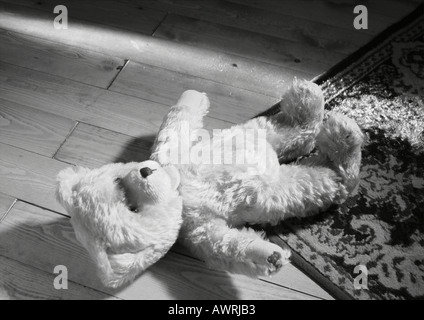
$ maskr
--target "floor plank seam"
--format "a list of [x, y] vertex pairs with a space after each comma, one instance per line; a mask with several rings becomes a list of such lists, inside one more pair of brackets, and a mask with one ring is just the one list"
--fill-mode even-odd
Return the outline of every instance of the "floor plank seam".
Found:
[[42, 206], [38, 204], [33, 203], [29, 201], [18, 198], [17, 198], [16, 202], [20, 202], [37, 208], [59, 215], [66, 218], [70, 218], [70, 216], [66, 214], [56, 211], [47, 207]]
[[[187, 73], [166, 68], [162, 66], [157, 66], [139, 61], [133, 59], [132, 61], [139, 64], [161, 69], [175, 73], [197, 78], [203, 80], [209, 81], [233, 88], [241, 89], [242, 90], [272, 98], [280, 98], [279, 94], [271, 95], [266, 93], [245, 88], [221, 82], [208, 78], [203, 77], [198, 75], [194, 75]], [[230, 58], [234, 57], [244, 59], [250, 62], [255, 62], [272, 67], [276, 67], [283, 68], [283, 67], [272, 63], [245, 57], [238, 55], [234, 53], [230, 53], [214, 49], [203, 49], [206, 51], [214, 53], [218, 55], [225, 55]], [[292, 68], [285, 65], [284, 71], [291, 71], [294, 73], [302, 72]], [[188, 48], [198, 48], [194, 45], [190, 44], [184, 44], [187, 48], [187, 52], [191, 50]], [[175, 41], [171, 41], [178, 44], [183, 44]], [[311, 73], [309, 76], [314, 77], [315, 75]], [[161, 39], [156, 37], [155, 37], [155, 39]], [[283, 76], [283, 73], [280, 74]]]
[[12, 209], [18, 201], [18, 199], [14, 199], [13, 203], [12, 203], [8, 209], [0, 219], [0, 224], [6, 219]]
[[152, 38], [156, 32], [160, 26], [161, 26], [168, 16], [169, 14], [169, 12], [166, 12], [166, 13], [162, 19], [159, 23], [154, 29], [151, 34]]
[[[289, 18], [293, 17], [300, 21], [313, 22], [318, 23], [327, 27], [329, 27], [341, 29], [346, 30], [350, 30], [350, 28], [343, 26], [337, 26], [321, 21], [320, 22], [308, 19], [307, 18], [295, 15], [288, 15], [278, 11], [278, 10], [274, 11], [270, 10], [265, 6], [261, 7], [247, 4], [242, 4], [238, 2], [234, 2], [230, 0], [222, 0], [225, 2], [240, 5], [238, 6], [243, 6], [263, 11], [264, 12], [276, 13], [278, 15], [283, 19], [286, 17], [290, 17]], [[365, 28], [365, 33], [371, 35], [371, 36], [375, 35], [375, 32], [372, 32], [366, 29]], [[239, 29], [246, 30], [250, 30], [241, 28]], [[267, 35], [267, 33], [263, 33], [261, 34]], [[352, 6], [352, 12], [353, 10], [353, 4]]]
[[[60, 75], [54, 74], [44, 71], [42, 71], [34, 69], [24, 66], [19, 65], [1, 60], [0, 59], [0, 63], [10, 65], [19, 68], [21, 68], [35, 72], [47, 75], [52, 77], [56, 77], [77, 83], [87, 86], [91, 86], [91, 87], [99, 89], [106, 90], [106, 88], [105, 87], [97, 86], [96, 85], [80, 81], [65, 77]], [[45, 40], [42, 38], [41, 38], [41, 39]]]
[[[149, 141], [148, 139], [142, 138], [145, 136], [139, 135], [133, 135], [112, 129], [106, 128], [98, 125], [83, 121], [75, 120], [80, 124], [86, 125], [92, 127], [107, 131], [115, 134], [122, 135], [128, 138], [140, 139], [141, 141], [149, 143], [154, 141]], [[207, 115], [207, 118], [214, 120], [221, 121], [226, 123], [230, 125], [229, 129], [233, 125], [239, 124], [238, 123], [226, 120], [220, 119], [216, 117]], [[66, 163], [70, 163], [65, 161], [55, 158], [53, 159]], [[58, 151], [61, 151], [59, 150], [55, 153], [55, 157], [57, 155]], [[154, 139], [156, 136], [157, 131], [155, 134], [154, 132]], [[154, 102], [155, 101], [145, 100], [146, 101]], [[161, 104], [161, 105], [169, 107], [171, 106], [169, 106]], [[61, 147], [59, 148], [61, 148], [66, 141], [61, 145]], [[215, 128], [211, 128], [211, 130], [217, 129]], [[145, 150], [148, 151], [150, 150]]]
[[66, 161], [65, 161], [61, 159], [54, 158], [54, 160], [71, 166], [76, 166], [76, 164]]
[[108, 54], [107, 53], [95, 50], [91, 50], [86, 48], [70, 44], [65, 44], [61, 42], [55, 41], [49, 38], [46, 38], [31, 34], [32, 33], [25, 33], [18, 31], [0, 27], [0, 31], [1, 30], [7, 33], [15, 34], [24, 38], [26, 37], [31, 38], [35, 40], [42, 40], [42, 41], [51, 43], [59, 46], [68, 47], [74, 50], [75, 51], [82, 50], [91, 53], [99, 54], [109, 58], [124, 59], [123, 57], [120, 57]]
[[[316, 298], [323, 300], [325, 300], [324, 298], [299, 290], [288, 287], [274, 282], [265, 280], [258, 277], [257, 281], [262, 281], [268, 284], [277, 286], [285, 289], [289, 291], [297, 292], [311, 297]], [[62, 214], [53, 210], [32, 203], [24, 200], [17, 199], [17, 201], [48, 211], [59, 215], [63, 217], [63, 218], [70, 219], [70, 216]], [[204, 261], [197, 258], [180, 252], [176, 250], [171, 250], [175, 255], [187, 258], [187, 259], [197, 261], [204, 263]], [[76, 283], [78, 284], [85, 287], [92, 289], [97, 290], [97, 289], [83, 285], [84, 284]], [[104, 291], [99, 291], [102, 292]]]
[[120, 74], [124, 69], [130, 61], [129, 59], [124, 59], [124, 65], [123, 65], [112, 79], [108, 86], [107, 85], [106, 90], [109, 90], [110, 88], [113, 84]]
[[[272, 281], [273, 280], [267, 280], [260, 277], [256, 280], [264, 282], [268, 284], [275, 285], [279, 287], [306, 295], [315, 298], [322, 300], [327, 300], [323, 298], [309, 293], [282, 285]], [[194, 256], [192, 256], [186, 253], [183, 253], [179, 251], [172, 248], [169, 251], [180, 256], [187, 257], [185, 258], [191, 259], [198, 262], [204, 263], [206, 268], [206, 266], [205, 261]], [[284, 272], [284, 270], [281, 271]]]
[[[313, 298], [315, 298], [321, 300], [327, 300], [323, 298], [312, 294], [308, 293], [292, 288], [285, 286], [282, 285], [262, 278], [258, 278], [258, 280], [259, 280], [266, 283], [278, 286], [279, 287], [292, 291], [309, 296]], [[284, 272], [284, 270], [281, 271]]]
[[[228, 84], [217, 81], [212, 79], [208, 79], [203, 77], [196, 76], [186, 73], [180, 72], [182, 71], [177, 71], [170, 69], [149, 64], [139, 62], [135, 60], [131, 61], [140, 65], [164, 70], [168, 72], [174, 73], [178, 75], [186, 76], [210, 82], [224, 86], [230, 89], [232, 88], [248, 92], [254, 94], [261, 95], [261, 96], [273, 99], [278, 99], [282, 98], [278, 94], [274, 95], [274, 96], [263, 92], [255, 91], [248, 89]], [[145, 98], [141, 98], [132, 94], [123, 93], [118, 91], [116, 91], [112, 88], [108, 90], [115, 93], [118, 93], [134, 98], [161, 104], [164, 104], [150, 99]], [[271, 104], [270, 106], [266, 106], [264, 110], [266, 110], [272, 106]], [[218, 119], [221, 120], [226, 120], [222, 119]]]
[[69, 138], [73, 133], [77, 127], [80, 122], [76, 120], [74, 125], [63, 141], [58, 148], [51, 158], [57, 160], [59, 159], [56, 159], [56, 156], [60, 150], [67, 141]]
[[[36, 73], [46, 74], [52, 77], [59, 77], [71, 82], [82, 84], [83, 86], [92, 87], [105, 92], [107, 91], [111, 92], [115, 95], [125, 97], [130, 97], [135, 100], [139, 100], [140, 103], [145, 102], [151, 102], [155, 104], [160, 105], [164, 107], [170, 107], [170, 105], [159, 102], [149, 99], [140, 97], [116, 91], [105, 89], [107, 88], [100, 87], [80, 82], [72, 79], [66, 78], [59, 76], [36, 70], [6, 62], [0, 60], [0, 64], [4, 64], [13, 66], [17, 68], [21, 68], [23, 69], [30, 70]], [[71, 118], [67, 118], [67, 119], [90, 125], [97, 126], [90, 123]], [[213, 116], [208, 115], [207, 117], [226, 122], [231, 123], [231, 121], [226, 120], [217, 118]], [[9, 98], [8, 98], [4, 100], [15, 102]], [[99, 127], [100, 128], [108, 130], [107, 128]], [[233, 86], [228, 85], [229, 88]], [[32, 108], [32, 106], [27, 106]], [[173, 72], [175, 71], [169, 70]], [[39, 108], [33, 108], [38, 109]], [[246, 89], [241, 89], [244, 90]], [[52, 112], [47, 112], [50, 113]]]
[[[27, 264], [20, 261], [1, 254], [0, 257], [19, 264], [23, 266], [29, 267], [35, 269], [40, 272], [46, 275], [54, 275], [54, 273], [51, 273], [45, 270], [39, 268], [33, 265]], [[78, 286], [104, 294], [104, 295], [112, 297], [119, 300], [125, 300], [112, 294], [105, 292], [101, 290], [90, 287], [68, 279], [68, 282]]]
[[[156, 103], [161, 105], [170, 106], [147, 98], [143, 98], [130, 94], [124, 93], [110, 89], [110, 86], [107, 88], [97, 86], [79, 81], [50, 73], [32, 69], [27, 67], [21, 66], [11, 63], [0, 60], [0, 64], [1, 63], [13, 66], [18, 68], [22, 68], [34, 72], [48, 75], [54, 77], [58, 77], [66, 80], [72, 82], [81, 84], [87, 86], [107, 91], [112, 92], [116, 94], [133, 98], [143, 101]], [[251, 93], [256, 94], [273, 99], [281, 99], [278, 95], [273, 96], [262, 92], [254, 91], [240, 87], [235, 86], [210, 79], [194, 76], [193, 75], [170, 69], [156, 66], [132, 60], [131, 61], [138, 64], [161, 69], [174, 73], [191, 77], [197, 78], [203, 80], [212, 82], [229, 88], [233, 88], [245, 91]], [[231, 121], [210, 116], [212, 118], [232, 123]], [[264, 110], [266, 110], [272, 106], [272, 105], [265, 107]], [[117, 74], [119, 75], [122, 70]], [[113, 79], [116, 80], [117, 76]], [[130, 62], [130, 60], [127, 61]]]
[[[283, 248], [287, 248], [291, 250], [292, 250], [286, 243], [284, 240], [282, 240], [278, 233], [273, 230], [272, 230], [269, 238], [271, 242]], [[329, 292], [321, 285], [315, 282], [317, 281], [313, 280], [317, 286], [321, 287], [321, 289], [325, 291], [329, 295], [333, 298], [335, 297]], [[292, 260], [292, 265], [298, 268], [302, 273], [306, 274], [302, 269], [302, 267], [296, 263], [295, 264]]]
[[[6, 142], [0, 142], [0, 144], [7, 146], [12, 147], [16, 149], [21, 150], [26, 152], [31, 153], [35, 155], [50, 159], [51, 159], [51, 157], [44, 154], [29, 150], [22, 147], [17, 146]], [[56, 158], [55, 160], [57, 160]]]
[[[272, 96], [268, 94], [243, 88], [220, 82], [210, 79], [203, 78], [191, 75], [190, 74], [172, 70], [143, 63], [138, 62], [134, 60], [133, 62], [147, 66], [155, 68], [159, 68], [168, 71], [182, 75], [185, 75], [191, 77], [197, 78], [197, 79], [209, 81], [226, 87], [231, 88], [242, 90], [251, 93], [263, 96], [271, 99], [275, 99], [275, 102], [268, 106], [264, 106], [264, 111], [270, 108], [282, 98], [278, 95]], [[114, 93], [118, 93], [132, 98], [136, 98], [142, 100], [157, 103], [163, 105], [163, 103], [146, 98], [141, 98], [133, 94], [123, 93], [112, 89], [108, 90]], [[228, 120], [218, 118], [214, 117], [214, 119], [220, 120], [224, 121], [229, 122]], [[178, 98], [178, 96], [175, 96], [175, 102]], [[260, 113], [260, 111], [257, 112]]]
[[[198, 48], [203, 48], [212, 52], [216, 52], [234, 56], [244, 59], [250, 60], [265, 64], [279, 68], [283, 68], [294, 71], [305, 73], [306, 71], [301, 68], [297, 68], [292, 66], [288, 66], [282, 63], [278, 63], [267, 61], [265, 60], [247, 56], [245, 56], [235, 52], [227, 51], [221, 45], [218, 49], [213, 49], [200, 46]], [[172, 16], [177, 16], [182, 18], [191, 19], [214, 25], [219, 25], [223, 27], [232, 29], [237, 30], [241, 30], [245, 32], [249, 32], [253, 36], [264, 36], [275, 39], [275, 41], [284, 41], [290, 44], [298, 44], [300, 40], [296, 40], [287, 38], [281, 38], [274, 35], [269, 35], [261, 33], [257, 31], [251, 31], [237, 28], [237, 27], [227, 25], [223, 25], [216, 22], [203, 20], [182, 15], [173, 13]], [[194, 46], [194, 44], [190, 44], [180, 41], [175, 40], [165, 37], [159, 37], [152, 33], [152, 37], [154, 37], [170, 41], [188, 46]], [[313, 47], [311, 49], [324, 53], [329, 51], [328, 49], [321, 47]], [[333, 52], [345, 57], [349, 55], [348, 53], [342, 51], [334, 50]], [[196, 35], [195, 31], [191, 30], [188, 28], [182, 28], [178, 30], [181, 30], [185, 32], [189, 32]], [[164, 26], [166, 27], [166, 24], [163, 24], [157, 28]], [[167, 26], [173, 26], [171, 24]]]
[[[117, 131], [111, 129], [105, 128], [101, 126], [82, 121], [78, 121], [79, 124], [87, 125], [88, 126], [103, 130], [116, 134], [122, 135], [128, 138], [140, 138], [139, 136], [133, 136], [126, 133], [124, 133]], [[146, 142], [150, 142], [148, 140], [141, 138], [142, 141]], [[56, 160], [58, 160], [57, 158]]]
[[[24, 66], [16, 65], [16, 64], [0, 60], [0, 62], [33, 71], [38, 72], [52, 76], [62, 78], [67, 80], [97, 88], [111, 91], [119, 93], [118, 91], [109, 90], [110, 87], [127, 64], [130, 60], [122, 57], [113, 55], [106, 54], [102, 51], [96, 50], [89, 50], [83, 47], [71, 45], [66, 44], [66, 46], [77, 49], [94, 52], [99, 54], [100, 53], [112, 58], [119, 58], [123, 59], [127, 61], [124, 66], [117, 74], [113, 79], [111, 84], [106, 88], [83, 82], [47, 72], [33, 69]], [[231, 88], [235, 88], [272, 98], [279, 98], [278, 94], [274, 96], [258, 91], [255, 91], [232, 85], [223, 83], [215, 80], [197, 76], [182, 72], [141, 62], [137, 60], [131, 60], [133, 62], [151, 67], [158, 68], [178, 74], [185, 75], [220, 84]], [[258, 60], [251, 59], [228, 53], [214, 50], [207, 50], [219, 54], [224, 54], [230, 56], [240, 57], [251, 61], [255, 61], [266, 64], [270, 66], [277, 66], [270, 63], [263, 62]], [[53, 41], [47, 38], [44, 38], [30, 35], [31, 37], [36, 38], [58, 44], [59, 45], [65, 45], [64, 43]], [[25, 36], [28, 36], [29, 34], [1, 28], [3, 30], [8, 31]], [[286, 67], [286, 69], [297, 72], [296, 70]], [[196, 46], [186, 45], [193, 48]]]
[[[145, 63], [138, 60], [130, 60], [133, 62], [138, 64], [161, 69], [165, 70], [170, 72], [197, 78], [219, 84], [230, 88], [234, 88], [247, 91], [255, 94], [259, 94], [266, 97], [273, 98], [279, 98], [278, 94], [272, 95], [262, 92], [252, 90], [229, 84], [224, 83], [211, 79], [203, 77], [197, 76], [187, 73]], [[64, 79], [96, 88], [110, 91], [122, 94], [118, 91], [110, 90], [110, 87], [113, 83], [110, 84], [107, 88], [98, 86], [88, 83], [83, 82], [47, 72], [34, 69], [8, 62], [0, 60], [1, 63], [12, 65], [16, 67], [22, 68], [36, 72], [49, 75], [54, 77], [58, 77]], [[242, 57], [237, 55], [218, 51], [214, 50], [207, 50], [217, 54], [224, 54], [229, 56]], [[60, 45], [65, 45], [60, 42], [53, 41], [49, 40], [51, 39], [34, 36], [31, 37], [37, 38], [59, 44]], [[83, 47], [76, 46], [65, 44], [72, 48], [76, 48], [82, 50], [91, 51]], [[29, 34], [25, 33], [17, 32], [13, 30], [3, 29], [4, 30], [28, 36]], [[111, 57], [124, 59], [129, 61], [129, 60], [118, 56], [105, 54], [106, 56]], [[258, 60], [251, 59], [243, 57], [241, 58], [254, 62], [259, 62]], [[92, 52], [104, 54], [104, 52], [99, 50], [91, 50]], [[295, 72], [299, 71], [286, 67], [285, 69]], [[276, 66], [269, 63], [264, 62], [260, 62], [266, 64], [270, 66]], [[140, 99], [141, 98], [133, 95], [127, 95], [133, 97]], [[112, 82], [116, 81], [117, 75], [115, 76]], [[156, 102], [156, 101], [145, 99], [146, 101]], [[187, 46], [195, 48], [195, 46], [187, 45]], [[120, 70], [119, 75], [122, 70]]]

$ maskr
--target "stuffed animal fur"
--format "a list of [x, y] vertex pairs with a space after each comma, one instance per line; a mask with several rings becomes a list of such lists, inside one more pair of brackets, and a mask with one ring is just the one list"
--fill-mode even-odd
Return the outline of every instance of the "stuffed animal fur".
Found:
[[[195, 91], [186, 91], [165, 118], [154, 143], [151, 159], [142, 163], [110, 164], [99, 169], [69, 168], [58, 175], [58, 199], [70, 214], [77, 238], [87, 250], [99, 268], [99, 275], [105, 285], [116, 287], [133, 280], [136, 276], [163, 256], [178, 238], [184, 245], [213, 268], [254, 276], [272, 275], [289, 262], [290, 252], [266, 240], [261, 232], [254, 231], [249, 225], [274, 225], [290, 217], [305, 217], [323, 211], [333, 204], [341, 204], [357, 188], [363, 135], [354, 121], [340, 114], [330, 113], [324, 122], [324, 99], [320, 88], [311, 82], [295, 80], [289, 90], [283, 95], [278, 113], [270, 117], [259, 117], [222, 131], [214, 131], [212, 137], [203, 130], [203, 118], [209, 110], [209, 101], [206, 95]], [[307, 156], [292, 164], [280, 164], [303, 156]], [[318, 152], [308, 156], [315, 146]]]
[[[98, 268], [100, 278], [105, 286], [118, 287], [134, 279], [138, 274], [163, 257], [177, 239], [182, 221], [182, 199], [177, 189], [180, 177], [176, 168], [172, 166], [162, 167], [155, 161], [145, 161], [141, 163], [112, 164], [93, 170], [79, 167], [65, 169], [58, 174], [57, 198], [71, 216], [71, 223], [75, 231], [77, 240], [85, 247]], [[141, 171], [144, 175], [153, 172], [148, 179], [143, 178]]]

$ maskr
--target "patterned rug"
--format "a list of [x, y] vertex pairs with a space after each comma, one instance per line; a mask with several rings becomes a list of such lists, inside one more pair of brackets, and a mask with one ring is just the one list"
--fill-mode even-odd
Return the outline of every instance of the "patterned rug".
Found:
[[290, 220], [277, 230], [278, 235], [294, 252], [293, 262], [307, 273], [337, 298], [350, 299], [424, 299], [424, 98], [424, 7], [420, 6], [416, 11], [400, 22], [387, 30], [371, 43], [315, 81], [321, 86], [325, 94], [328, 110], [335, 110], [354, 118], [367, 136], [367, 142], [363, 149], [363, 160], [358, 193], [340, 207], [332, 209], [318, 216], [302, 220]]

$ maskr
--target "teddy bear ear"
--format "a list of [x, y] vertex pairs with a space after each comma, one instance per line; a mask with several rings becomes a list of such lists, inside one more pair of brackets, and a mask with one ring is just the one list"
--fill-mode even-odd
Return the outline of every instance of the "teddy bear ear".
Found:
[[78, 167], [69, 167], [59, 172], [56, 178], [56, 197], [59, 202], [67, 209], [73, 206], [74, 199], [76, 192], [76, 187], [81, 180], [90, 170], [86, 168]]
[[166, 172], [167, 172], [171, 179], [171, 186], [173, 190], [176, 190], [180, 184], [180, 175], [178, 170], [175, 166], [171, 165], [163, 167]]

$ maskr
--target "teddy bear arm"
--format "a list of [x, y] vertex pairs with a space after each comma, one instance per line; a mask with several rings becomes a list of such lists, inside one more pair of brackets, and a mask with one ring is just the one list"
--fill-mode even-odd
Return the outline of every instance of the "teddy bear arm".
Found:
[[172, 107], [164, 119], [154, 143], [152, 150], [151, 160], [157, 161], [163, 165], [169, 164], [171, 157], [170, 152], [176, 148], [181, 144], [183, 144], [182, 139], [186, 139], [190, 140], [195, 131], [203, 128], [203, 118], [207, 113], [210, 105], [208, 97], [204, 94], [193, 90], [188, 90], [182, 94], [177, 104]]

